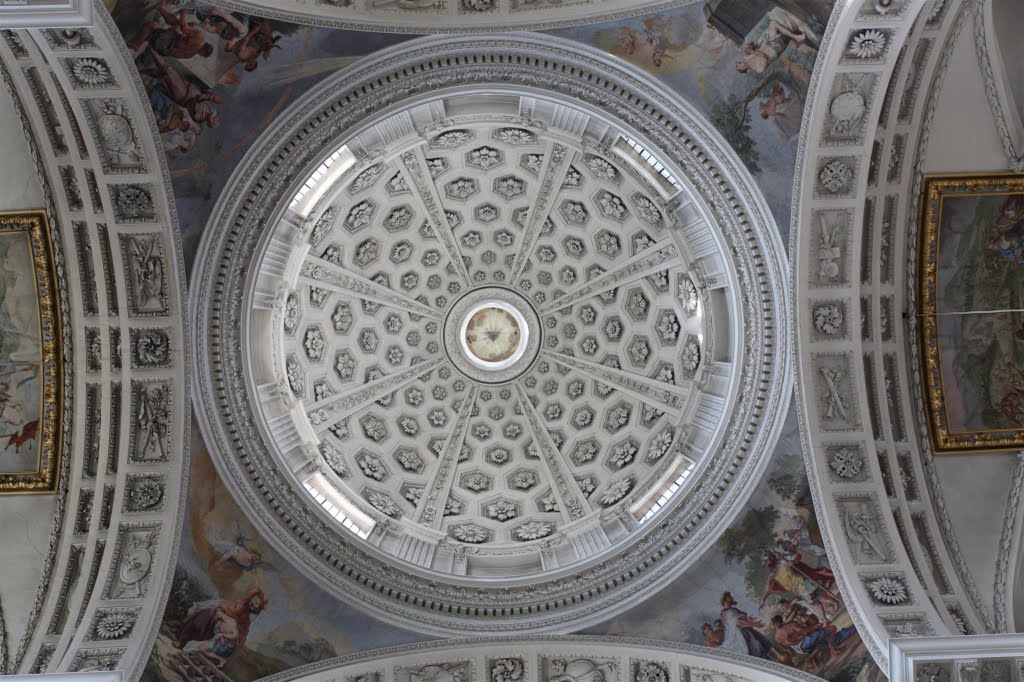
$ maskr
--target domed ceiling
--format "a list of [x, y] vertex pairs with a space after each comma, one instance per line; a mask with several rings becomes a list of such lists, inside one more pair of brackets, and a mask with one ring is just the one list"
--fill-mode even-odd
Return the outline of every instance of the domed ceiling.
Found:
[[[653, 186], [619, 150], [600, 155], [572, 148], [558, 130], [513, 125], [500, 109], [516, 114], [522, 98], [495, 96], [475, 105], [463, 97], [445, 100], [448, 109], [474, 105], [472, 125], [444, 128], [425, 142], [418, 135], [358, 173], [347, 173], [302, 245], [293, 250], [298, 277], [279, 324], [263, 328], [284, 365], [290, 392], [318, 439], [333, 485], [394, 520], [406, 535], [436, 543], [444, 539], [475, 546], [465, 568], [450, 552], [435, 551], [430, 568], [456, 572], [518, 573], [539, 570], [545, 550], [553, 567], [593, 555], [635, 524], [601, 511], [689, 466], [666, 456], [675, 443], [684, 441], [702, 392], [692, 381], [700, 367], [706, 320], [664, 210], [664, 187]], [[451, 232], [442, 236], [433, 228], [440, 220]]]
[[[627, 123], [655, 99], [646, 81], [593, 82], [578, 56], [524, 38], [503, 39], [477, 68], [460, 54], [480, 47], [471, 40], [417, 41], [363, 64], [350, 83], [342, 77], [290, 112], [257, 143], [210, 223], [192, 296], [200, 335], [211, 340], [199, 368], [205, 426], [219, 467], [245, 491], [240, 499], [290, 554], [330, 586], [369, 605], [382, 616], [424, 631], [479, 627], [481, 617], [504, 630], [544, 629], [607, 615], [679, 571], [728, 522], [770, 450], [785, 403], [764, 400], [785, 391], [781, 253], [770, 218], [723, 144], [678, 101], [643, 134]], [[340, 104], [357, 92], [358, 105]]]

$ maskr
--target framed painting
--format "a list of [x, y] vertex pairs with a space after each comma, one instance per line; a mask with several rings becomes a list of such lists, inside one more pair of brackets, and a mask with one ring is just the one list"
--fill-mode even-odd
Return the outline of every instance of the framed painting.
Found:
[[1024, 450], [1024, 175], [998, 174], [994, 175], [928, 176], [923, 180], [918, 253], [918, 324], [926, 408], [933, 450], [938, 453]]
[[56, 488], [60, 455], [59, 432], [63, 379], [60, 321], [53, 253], [46, 216], [42, 211], [0, 213], [0, 494], [52, 492]]

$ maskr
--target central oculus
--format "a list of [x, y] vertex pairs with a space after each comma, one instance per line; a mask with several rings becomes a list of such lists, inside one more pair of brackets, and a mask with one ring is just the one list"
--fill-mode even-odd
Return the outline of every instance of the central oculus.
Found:
[[529, 332], [521, 312], [509, 305], [499, 301], [487, 301], [472, 307], [464, 318], [462, 334], [464, 349], [469, 360], [484, 368], [503, 366], [507, 362], [513, 362], [525, 352]]
[[486, 287], [471, 291], [453, 305], [446, 320], [444, 339], [447, 353], [455, 366], [470, 378], [483, 383], [498, 383], [514, 379], [530, 367], [539, 349], [540, 324], [537, 314], [528, 300], [516, 292], [498, 287]]

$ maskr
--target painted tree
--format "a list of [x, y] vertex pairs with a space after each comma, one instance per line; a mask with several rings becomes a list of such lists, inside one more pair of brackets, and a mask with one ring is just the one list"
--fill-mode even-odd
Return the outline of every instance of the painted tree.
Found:
[[760, 561], [760, 548], [774, 546], [776, 541], [776, 525], [781, 515], [779, 510], [773, 505], [748, 509], [738, 522], [734, 524], [722, 534], [717, 544], [726, 562], [745, 566], [745, 580], [747, 595], [752, 599], [759, 600], [770, 573]]
[[806, 475], [803, 468], [802, 459], [796, 455], [786, 455], [780, 458], [780, 466], [768, 479], [768, 486], [783, 499], [798, 506], [806, 504], [810, 506], [810, 491]]
[[755, 142], [751, 136], [750, 116], [748, 108], [749, 100], [742, 100], [732, 93], [726, 100], [714, 104], [711, 110], [711, 121], [730, 144], [751, 173], [756, 174], [760, 172], [759, 157]]

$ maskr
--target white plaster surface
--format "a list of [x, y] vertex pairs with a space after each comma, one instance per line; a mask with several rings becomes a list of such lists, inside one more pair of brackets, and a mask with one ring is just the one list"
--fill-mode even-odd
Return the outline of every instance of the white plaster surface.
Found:
[[1008, 171], [1008, 163], [995, 128], [994, 119], [987, 99], [975, 48], [974, 32], [969, 25], [962, 31], [954, 48], [942, 90], [939, 96], [923, 169], [927, 173], [955, 173]]
[[1021, 11], [1022, 5], [1020, 0], [992, 0], [993, 26], [995, 31], [1002, 63], [1006, 72], [1006, 81], [1015, 105], [1017, 120], [1012, 128], [1017, 128], [1018, 134], [1024, 119], [1024, 40], [1020, 40], [1024, 32], [1024, 12]]
[[[56, 507], [56, 496], [52, 494], [0, 496], [0, 602], [6, 622], [8, 643], [15, 648], [26, 629], [46, 555]], [[43, 208], [43, 194], [19, 118], [8, 93], [0, 90], [0, 211]], [[0, 459], [5, 454], [0, 448]]]
[[[976, 52], [974, 31], [965, 28], [955, 45], [942, 91], [939, 97], [923, 168], [926, 173], [996, 172], [1008, 170], [1008, 163], [995, 128], [994, 118], [986, 95]], [[996, 560], [1005, 510], [1016, 461], [1014, 453], [942, 455], [936, 458], [936, 465], [947, 510], [961, 549], [983, 599], [989, 604], [993, 603]]]
[[993, 604], [995, 571], [1005, 510], [1016, 461], [1015, 453], [996, 453], [992, 454], [970, 454], [944, 455], [936, 458], [936, 465], [947, 510], [964, 557], [971, 570], [982, 597], [989, 604]]

